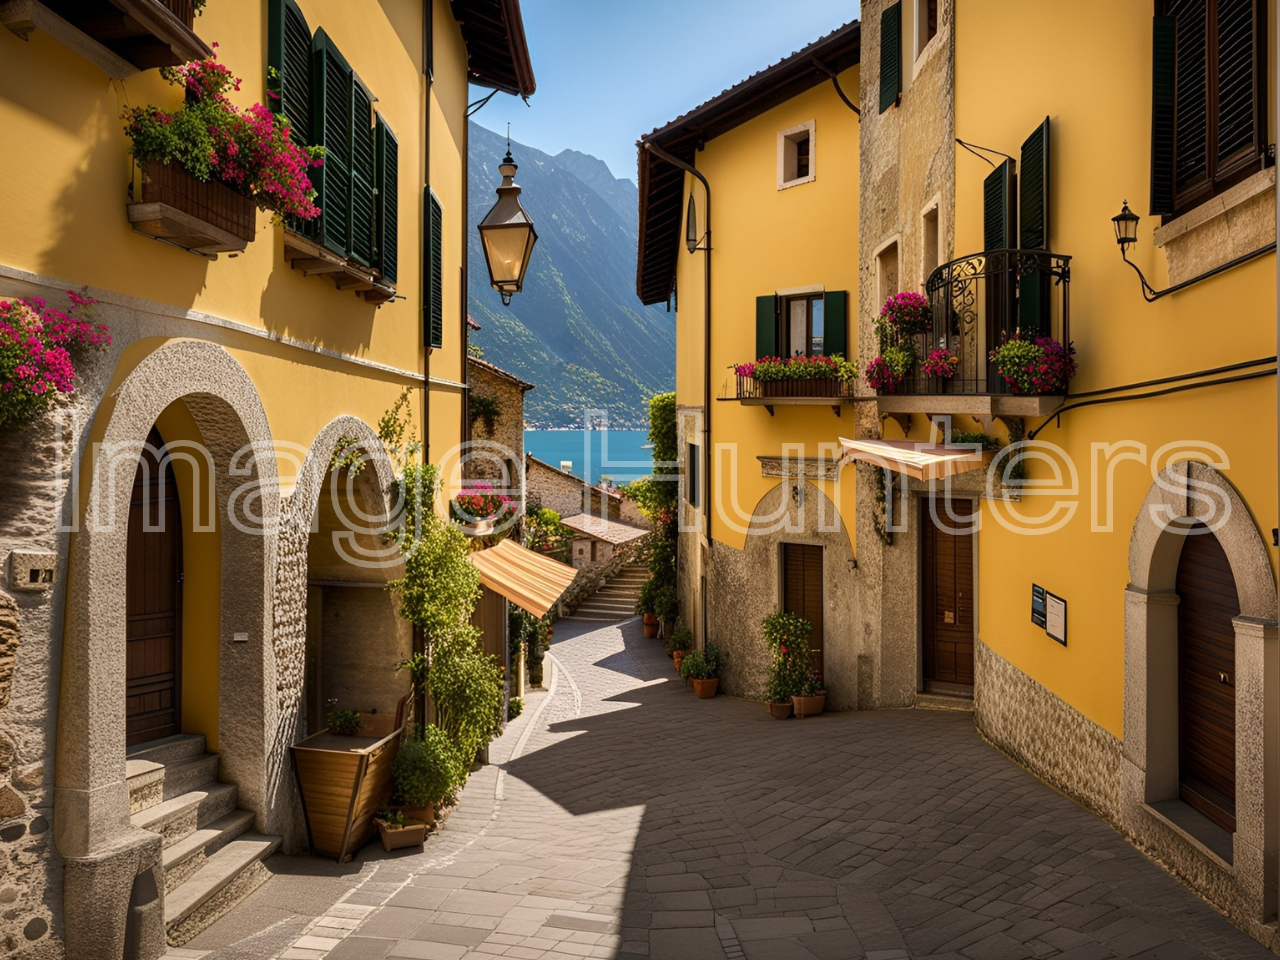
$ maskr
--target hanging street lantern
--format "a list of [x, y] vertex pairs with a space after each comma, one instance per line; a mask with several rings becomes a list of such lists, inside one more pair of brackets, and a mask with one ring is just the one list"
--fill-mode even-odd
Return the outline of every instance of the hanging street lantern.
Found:
[[518, 168], [511, 155], [508, 144], [508, 152], [499, 166], [503, 181], [496, 189], [499, 199], [478, 226], [493, 289], [500, 293], [504, 305], [509, 305], [512, 295], [522, 290], [524, 278], [537, 237], [532, 219], [519, 202], [521, 188], [515, 184], [514, 178]]
[[1117, 240], [1123, 251], [1137, 239], [1137, 228], [1140, 217], [1132, 212], [1125, 199], [1120, 214], [1112, 218]]

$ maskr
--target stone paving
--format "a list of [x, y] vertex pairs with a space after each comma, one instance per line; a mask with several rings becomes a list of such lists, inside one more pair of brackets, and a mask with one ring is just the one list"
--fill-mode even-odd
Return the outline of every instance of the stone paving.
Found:
[[234, 911], [171, 957], [212, 960], [413, 960], [478, 960], [498, 956], [542, 960], [588, 957], [663, 960], [938, 960], [1263, 958], [1272, 956], [1089, 814], [1002, 757], [976, 737], [969, 714], [923, 710], [841, 714], [777, 722], [758, 703], [696, 699], [633, 619], [617, 625], [558, 623], [547, 692], [531, 696], [524, 713], [491, 748], [494, 763], [473, 775], [452, 817], [421, 853], [386, 855], [373, 843], [350, 865], [278, 856], [269, 863], [277, 875]]

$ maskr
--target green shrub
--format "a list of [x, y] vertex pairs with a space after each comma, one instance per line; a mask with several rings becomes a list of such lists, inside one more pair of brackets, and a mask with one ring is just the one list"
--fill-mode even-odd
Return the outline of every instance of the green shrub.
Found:
[[788, 701], [791, 696], [799, 694], [808, 673], [812, 656], [808, 639], [813, 629], [809, 621], [795, 614], [778, 612], [764, 618], [762, 622], [765, 639], [770, 649], [771, 661], [765, 696], [766, 701], [775, 703]]
[[433, 725], [417, 727], [413, 735], [403, 738], [392, 771], [395, 792], [402, 801], [413, 806], [438, 805], [453, 799], [457, 789], [465, 781], [469, 766], [460, 756], [454, 747], [450, 737], [441, 729]]
[[708, 643], [703, 651], [693, 650], [685, 655], [681, 663], [680, 675], [685, 679], [707, 680], [718, 677], [721, 664], [722, 655], [718, 647], [713, 643]]
[[511, 697], [508, 702], [508, 721], [512, 721], [522, 714], [524, 707], [523, 700], [518, 697]]
[[667, 640], [665, 645], [668, 652], [683, 651], [691, 650], [693, 646], [693, 633], [686, 627], [681, 626], [672, 631], [670, 638]]
[[339, 735], [348, 736], [356, 734], [360, 724], [360, 715], [358, 711], [342, 709], [332, 709], [327, 716], [327, 722], [330, 732]]

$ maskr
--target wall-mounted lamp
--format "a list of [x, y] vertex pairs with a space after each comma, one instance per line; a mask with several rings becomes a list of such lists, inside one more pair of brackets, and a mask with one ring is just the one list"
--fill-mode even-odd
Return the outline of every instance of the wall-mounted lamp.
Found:
[[700, 235], [698, 229], [696, 204], [692, 192], [688, 198], [686, 221], [686, 247], [691, 254], [701, 250], [709, 250], [706, 235]]
[[1118, 215], [1111, 218], [1122, 257], [1137, 273], [1141, 282], [1144, 299], [1148, 302], [1153, 302], [1160, 298], [1268, 253], [1276, 249], [1275, 241], [1179, 283], [1161, 290], [1157, 290], [1151, 286], [1138, 266], [1128, 259], [1127, 252], [1130, 245], [1137, 242], [1137, 229], [1140, 217], [1132, 211], [1125, 200]]

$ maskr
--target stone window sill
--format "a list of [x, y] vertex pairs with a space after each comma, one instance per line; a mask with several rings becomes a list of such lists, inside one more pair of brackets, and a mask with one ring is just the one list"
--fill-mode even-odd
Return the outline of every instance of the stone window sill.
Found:
[[1275, 204], [1276, 168], [1271, 166], [1156, 230], [1154, 234], [1155, 246], [1164, 249], [1168, 263], [1168, 284], [1177, 284], [1276, 241]]

